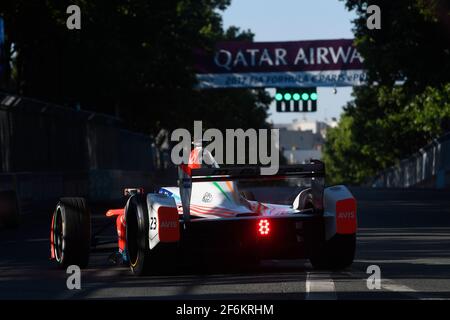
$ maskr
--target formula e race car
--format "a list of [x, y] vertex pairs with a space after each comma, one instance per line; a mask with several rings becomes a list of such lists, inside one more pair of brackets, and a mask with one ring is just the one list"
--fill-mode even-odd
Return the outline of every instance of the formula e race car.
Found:
[[[209, 260], [223, 258], [236, 264], [260, 261], [264, 259], [287, 259], [308, 258], [314, 268], [329, 269], [342, 269], [351, 265], [354, 258], [357, 224], [355, 199], [344, 185], [324, 187], [325, 165], [319, 161], [312, 161], [308, 164], [281, 166], [276, 175], [261, 175], [260, 167], [238, 167], [208, 168], [183, 165], [178, 168], [178, 187], [161, 187], [158, 192], [145, 194], [141, 189], [127, 190], [128, 199], [125, 208], [109, 210], [105, 215], [116, 218], [118, 241], [118, 253], [136, 275], [145, 274], [158, 264], [168, 260], [172, 266], [181, 256], [189, 260], [197, 254]], [[51, 257], [61, 268], [73, 264], [83, 267], [87, 267], [91, 248], [91, 219], [86, 200], [79, 198], [61, 198], [53, 214], [51, 229]], [[274, 200], [277, 196], [282, 199], [272, 202], [260, 200], [265, 197]]]

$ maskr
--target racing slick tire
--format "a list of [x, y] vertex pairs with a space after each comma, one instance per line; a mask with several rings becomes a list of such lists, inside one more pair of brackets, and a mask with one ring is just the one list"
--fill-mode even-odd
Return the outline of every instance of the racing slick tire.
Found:
[[126, 249], [132, 273], [138, 276], [144, 275], [148, 273], [151, 258], [149, 244], [149, 218], [145, 195], [135, 194], [129, 198], [126, 207], [125, 215], [126, 227]]
[[19, 227], [19, 207], [17, 197], [15, 191], [10, 190], [6, 191], [0, 192], [0, 227], [3, 227], [7, 229], [13, 229]]
[[335, 234], [330, 240], [324, 242], [313, 254], [310, 258], [310, 261], [314, 269], [321, 269], [338, 270], [348, 268], [353, 262], [355, 253], [356, 241], [356, 234], [346, 235]]
[[52, 236], [53, 242], [52, 249], [55, 260], [59, 267], [64, 268], [70, 265], [76, 265], [82, 268], [87, 267], [89, 260], [91, 240], [91, 217], [90, 210], [84, 198], [61, 198], [54, 212], [52, 222]]

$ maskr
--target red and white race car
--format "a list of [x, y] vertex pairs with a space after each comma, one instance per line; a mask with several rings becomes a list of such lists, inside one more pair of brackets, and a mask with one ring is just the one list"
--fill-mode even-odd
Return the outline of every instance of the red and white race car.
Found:
[[[314, 268], [341, 269], [351, 265], [354, 258], [357, 224], [355, 199], [344, 185], [324, 187], [325, 164], [317, 160], [307, 164], [280, 167], [276, 175], [262, 175], [259, 167], [203, 168], [196, 166], [180, 166], [178, 187], [163, 187], [156, 193], [145, 194], [139, 189], [127, 190], [128, 198], [125, 208], [108, 210], [107, 216], [115, 217], [118, 237], [118, 253], [129, 266], [134, 274], [141, 275], [151, 270], [153, 266], [166, 260], [172, 263], [182, 257], [188, 260], [196, 254], [206, 259], [225, 257], [235, 263], [257, 262], [263, 259], [282, 259], [309, 258]], [[59, 201], [53, 215], [51, 230], [51, 257], [62, 267], [74, 264], [83, 267], [87, 267], [91, 248], [91, 219], [86, 200], [79, 198], [64, 198]], [[281, 195], [282, 201], [271, 203], [257, 198], [275, 198], [276, 194]], [[248, 185], [253, 185], [254, 192], [249, 191]]]

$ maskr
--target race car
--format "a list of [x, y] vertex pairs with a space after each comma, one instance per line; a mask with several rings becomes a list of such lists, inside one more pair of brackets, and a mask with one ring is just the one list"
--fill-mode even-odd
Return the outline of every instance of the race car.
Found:
[[[178, 186], [162, 187], [157, 192], [145, 194], [142, 189], [126, 189], [127, 201], [124, 208], [108, 210], [105, 215], [116, 218], [117, 240], [118, 248], [116, 254], [122, 262], [128, 264], [133, 274], [140, 275], [146, 274], [159, 264], [169, 260], [172, 265], [182, 258], [190, 260], [199, 255], [206, 259], [213, 260], [221, 257], [236, 264], [252, 262], [256, 263], [264, 259], [309, 259], [314, 268], [325, 269], [342, 269], [351, 265], [354, 258], [357, 226], [356, 201], [350, 191], [343, 185], [325, 187], [324, 182], [325, 171], [324, 164], [316, 159], [307, 164], [281, 166], [276, 175], [261, 175], [261, 167], [228, 167], [220, 168], [216, 165], [206, 167], [191, 163], [178, 167]], [[52, 217], [50, 242], [51, 257], [61, 267], [75, 264], [82, 268], [87, 266], [91, 249], [91, 216], [86, 200], [81, 198], [62, 198], [58, 203]], [[271, 203], [258, 200], [253, 192], [240, 187], [254, 184], [263, 195], [296, 191], [292, 203]], [[310, 181], [309, 185], [280, 182], [292, 180]]]

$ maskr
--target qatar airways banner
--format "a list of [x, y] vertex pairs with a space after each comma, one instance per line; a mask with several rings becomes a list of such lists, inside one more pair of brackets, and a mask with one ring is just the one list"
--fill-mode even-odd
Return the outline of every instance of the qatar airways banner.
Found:
[[366, 74], [363, 69], [363, 59], [354, 47], [352, 39], [340, 39], [338, 40], [317, 40], [286, 42], [222, 42], [217, 44], [214, 52], [209, 54], [199, 50], [195, 52], [198, 87], [202, 89], [215, 88], [246, 88], [269, 87], [315, 87], [319, 86], [326, 87], [358, 86], [363, 84], [366, 79]]

